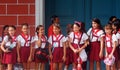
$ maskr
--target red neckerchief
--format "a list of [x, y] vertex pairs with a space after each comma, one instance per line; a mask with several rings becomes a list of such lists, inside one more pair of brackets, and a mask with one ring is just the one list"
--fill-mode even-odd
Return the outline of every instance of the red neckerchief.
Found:
[[[46, 38], [45, 35], [42, 35], [41, 37], [41, 41], [46, 42]], [[39, 34], [38, 37], [39, 39]]]
[[[107, 35], [106, 33], [106, 38], [107, 36], [106, 41], [106, 42], [110, 42], [110, 47], [112, 47], [112, 35]], [[108, 37], [108, 41], [107, 39]]]
[[97, 35], [97, 33], [101, 30], [99, 29], [92, 29], [92, 33], [95, 35]]
[[118, 33], [120, 33], [120, 29], [119, 28]]
[[16, 40], [16, 36], [12, 36], [12, 42], [15, 42]]
[[117, 32], [118, 31], [113, 31], [113, 34], [116, 34]]
[[57, 39], [54, 41], [58, 41], [58, 40], [60, 36], [60, 33], [59, 35], [55, 35], [54, 33], [54, 37]]
[[21, 35], [25, 40], [27, 43], [28, 41], [29, 36], [24, 34], [23, 32]]
[[79, 39], [81, 37], [81, 33], [79, 32], [74, 32], [75, 36], [77, 36]]

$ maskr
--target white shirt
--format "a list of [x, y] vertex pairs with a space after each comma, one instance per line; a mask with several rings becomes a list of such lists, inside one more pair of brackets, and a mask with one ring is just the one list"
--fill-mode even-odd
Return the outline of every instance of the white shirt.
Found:
[[[41, 42], [41, 48], [45, 48], [47, 40], [47, 37], [45, 35], [46, 42]], [[34, 41], [38, 41], [39, 39], [37, 35], [34, 37]], [[35, 44], [35, 48], [38, 48], [38, 46], [39, 45]], [[41, 38], [40, 39], [41, 41], [45, 41]]]
[[[79, 40], [77, 39], [75, 39], [74, 38], [74, 35], [75, 35], [75, 37], [76, 38], [77, 36], [73, 33], [75, 32], [73, 32], [71, 32], [69, 36], [70, 38], [71, 39], [72, 39], [72, 42], [76, 44], [81, 44], [84, 44], [87, 39], [88, 39], [88, 35], [85, 33], [83, 33], [81, 39], [80, 43], [79, 42]], [[74, 40], [74, 41], [73, 42], [73, 38]]]
[[14, 42], [12, 42], [8, 40], [8, 36], [5, 36], [3, 39], [3, 40], [5, 43], [5, 47], [9, 47], [12, 48], [16, 47], [16, 39], [16, 37]]
[[[59, 43], [57, 42], [52, 42], [54, 41], [58, 38], [54, 37], [56, 36], [50, 36], [48, 39], [48, 44], [49, 42], [52, 46], [53, 44], [53, 47], [59, 47]], [[61, 33], [60, 37], [58, 34], [57, 37], [59, 36], [58, 41], [60, 38], [60, 47], [63, 47], [63, 43], [66, 41], [65, 35], [64, 37]], [[52, 37], [53, 37], [53, 41], [52, 38]], [[62, 38], [61, 39], [61, 37], [62, 37]]]
[[[92, 28], [90, 28], [87, 33], [88, 35], [89, 37], [90, 35], [90, 42], [93, 42], [100, 41], [100, 38], [104, 36], [104, 31], [103, 30], [99, 30], [95, 35], [95, 36], [94, 35], [93, 37]], [[98, 37], [95, 37], [96, 35]]]
[[106, 46], [109, 47], [111, 47], [111, 44], [112, 44], [112, 47], [113, 47], [114, 42], [117, 42], [117, 38], [115, 34], [113, 34], [112, 37], [112, 43], [111, 42], [109, 37], [106, 36], [105, 38], [106, 42]]
[[[32, 42], [32, 41], [33, 37], [32, 39], [30, 35], [27, 40], [29, 41], [27, 43], [24, 38], [20, 35], [17, 37], [17, 39], [20, 43], [21, 47], [25, 47], [23, 46], [29, 47]], [[25, 43], [26, 43], [26, 44], [25, 45]]]
[[118, 40], [118, 44], [120, 45], [120, 33], [117, 33], [116, 36]]

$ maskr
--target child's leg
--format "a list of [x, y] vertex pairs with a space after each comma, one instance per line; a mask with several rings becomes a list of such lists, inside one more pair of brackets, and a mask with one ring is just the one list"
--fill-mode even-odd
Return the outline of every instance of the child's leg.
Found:
[[112, 69], [110, 70], [117, 70], [116, 65], [117, 64], [113, 64]]
[[82, 63], [82, 69], [84, 70], [88, 70], [86, 69], [87, 63], [87, 61]]
[[53, 70], [56, 70], [57, 66], [57, 63], [53, 63]]
[[45, 70], [45, 63], [41, 63], [41, 69], [39, 70]]
[[35, 65], [35, 70], [38, 70], [39, 67], [39, 63], [36, 62]]
[[29, 61], [27, 64], [27, 70], [30, 70], [30, 67], [31, 63]]
[[59, 63], [58, 66], [59, 66], [59, 70], [62, 70], [63, 66], [63, 63]]
[[2, 70], [2, 63], [0, 63], [0, 70]]
[[77, 66], [74, 62], [73, 65], [73, 70], [77, 70]]
[[106, 65], [106, 70], [111, 70], [111, 67], [108, 65]]
[[12, 67], [13, 69], [12, 64], [8, 64], [7, 68], [8, 66], [8, 70], [13, 70]]
[[68, 70], [68, 65], [65, 65], [64, 70]]
[[89, 64], [89, 70], [94, 70], [94, 61], [90, 61]]
[[26, 69], [27, 69], [27, 63], [23, 63], [23, 68]]
[[120, 59], [118, 62], [118, 70], [120, 70]]
[[96, 64], [96, 70], [101, 70], [101, 65], [100, 61], [97, 61]]

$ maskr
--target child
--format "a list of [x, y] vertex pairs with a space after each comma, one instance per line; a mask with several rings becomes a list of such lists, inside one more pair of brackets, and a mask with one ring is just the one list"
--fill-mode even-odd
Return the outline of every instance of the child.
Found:
[[[106, 32], [105, 39], [105, 54], [106, 52], [105, 57], [109, 59], [109, 60], [114, 59], [114, 57], [113, 59], [115, 51], [117, 44], [117, 39], [115, 34], [112, 34], [112, 30], [113, 30], [111, 25], [109, 24], [108, 23], [105, 27], [105, 34]], [[116, 70], [115, 64], [113, 60], [112, 62], [113, 64], [108, 65], [107, 63], [106, 66], [106, 70], [111, 70], [111, 66], [113, 69], [114, 70]]]
[[69, 65], [72, 64], [72, 59], [71, 58], [73, 57], [72, 54], [73, 53], [69, 46], [69, 43], [68, 38], [69, 34], [73, 31], [72, 28], [72, 24], [68, 24], [66, 30], [67, 28], [67, 34], [68, 36], [66, 38], [66, 44], [65, 42], [66, 48], [66, 57], [65, 66], [64, 70], [68, 70]]
[[[3, 37], [7, 35], [8, 33], [8, 29], [9, 25], [6, 25], [3, 27], [1, 40], [0, 43], [1, 46], [1, 43], [3, 39]], [[0, 70], [4, 69], [3, 68], [2, 60], [3, 56], [3, 52], [0, 47]]]
[[17, 58], [18, 62], [21, 62], [22, 63], [24, 68], [26, 67], [28, 70], [30, 69], [30, 63], [32, 59], [31, 60], [32, 54], [32, 48], [31, 41], [32, 37], [28, 34], [28, 31], [29, 27], [27, 23], [23, 23], [25, 24], [22, 24], [22, 30], [21, 28], [22, 32], [21, 35], [20, 35], [17, 37], [18, 41], [17, 53], [18, 57]]
[[101, 28], [100, 20], [98, 18], [94, 18], [92, 21], [92, 28], [89, 29], [87, 33], [89, 37], [90, 41], [90, 46], [89, 59], [90, 63], [89, 61], [90, 64], [89, 65], [90, 69], [88, 70], [94, 70], [94, 61], [96, 61], [96, 70], [101, 70], [101, 65], [100, 67], [101, 63], [100, 62], [103, 56], [103, 39], [104, 33], [102, 29]]
[[17, 45], [15, 33], [16, 29], [16, 27], [12, 25], [10, 27], [9, 25], [8, 32], [9, 34], [5, 36], [3, 40], [1, 45], [1, 49], [2, 49], [4, 53], [2, 62], [5, 64], [7, 64], [7, 66], [8, 70], [13, 70], [13, 65], [16, 63], [17, 59], [16, 61], [17, 55], [16, 47]]
[[[40, 50], [46, 50], [47, 49], [46, 46], [47, 38], [44, 34], [44, 26], [42, 25], [38, 25], [36, 29], [37, 34], [34, 39], [35, 43], [35, 51], [42, 49]], [[35, 69], [38, 70], [39, 68], [39, 63], [41, 63], [40, 70], [45, 70], [45, 64], [47, 61], [48, 60], [43, 60], [36, 57], [38, 56], [35, 56]], [[35, 54], [36, 54], [36, 53], [35, 52]]]
[[[87, 46], [88, 37], [87, 34], [83, 31], [84, 27], [83, 29], [82, 24], [83, 23], [76, 21], [75, 22], [73, 25], [73, 32], [70, 33], [69, 38], [69, 45], [73, 52], [72, 55], [74, 56], [70, 59], [74, 60], [72, 61], [73, 65], [73, 70], [76, 70], [77, 68], [78, 60], [77, 62], [78, 58], [82, 58], [78, 55], [82, 54], [84, 54], [79, 52], [84, 51], [86, 54], [85, 49], [86, 45]], [[83, 55], [82, 57], [84, 57]], [[86, 56], [86, 58], [87, 58], [87, 57]]]
[[119, 43], [120, 39], [120, 35], [119, 26], [120, 20], [118, 19], [117, 19], [112, 23], [113, 33], [114, 34], [115, 34], [118, 40], [118, 44], [117, 48], [116, 46], [117, 50], [115, 50], [115, 62], [117, 66], [115, 67], [119, 69], [120, 67], [120, 63], [119, 50], [120, 52], [119, 48], [120, 42]]
[[[49, 46], [49, 50], [50, 58], [53, 63], [53, 69], [51, 70], [58, 70], [56, 69], [61, 70], [62, 70], [63, 66], [63, 62], [65, 61], [66, 53], [65, 40], [65, 35], [64, 37], [62, 33], [61, 35], [61, 30], [59, 25], [53, 25], [53, 32], [54, 34], [50, 36], [48, 40]], [[51, 49], [52, 49], [52, 50], [51, 51]], [[57, 68], [57, 66], [58, 66], [58, 67]]]

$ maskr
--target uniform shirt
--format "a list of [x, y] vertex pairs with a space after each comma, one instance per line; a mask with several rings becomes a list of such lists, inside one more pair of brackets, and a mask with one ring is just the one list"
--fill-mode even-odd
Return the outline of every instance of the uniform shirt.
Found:
[[[76, 44], [84, 44], [87, 39], [88, 39], [88, 35], [85, 33], [83, 33], [81, 38], [80, 43], [79, 43], [78, 36], [77, 36], [73, 33], [75, 32], [71, 32], [69, 36], [70, 38], [71, 41], [72, 39], [72, 42]], [[75, 39], [74, 39], [74, 35], [75, 35]], [[75, 40], [73, 42], [73, 39]], [[77, 39], [76, 40], [76, 38], [77, 38]]]
[[[90, 36], [90, 42], [96, 42], [96, 41], [100, 41], [100, 38], [104, 36], [104, 33], [103, 30], [99, 30], [98, 33], [97, 30], [94, 31], [95, 33], [93, 33], [92, 28], [89, 29], [88, 32], [87, 32], [88, 36]], [[93, 34], [95, 34], [93, 35]], [[94, 36], [94, 35], [96, 35]], [[96, 36], [98, 36], [96, 37]]]
[[116, 35], [116, 36], [118, 40], [118, 44], [120, 45], [120, 34], [119, 31]]
[[29, 47], [32, 42], [33, 37], [32, 39], [30, 35], [29, 35], [27, 39], [27, 43], [26, 40], [22, 37], [24, 36], [20, 35], [17, 37], [17, 39], [20, 43], [21, 47], [25, 47], [23, 46]]
[[[54, 35], [49, 37], [48, 40], [48, 44], [49, 42], [52, 46], [53, 44], [53, 47], [59, 47], [59, 44], [61, 48], [62, 46], [63, 48], [63, 42], [67, 41], [66, 40], [64, 35], [63, 37], [62, 33], [61, 35], [57, 35], [56, 38]], [[60, 45], [58, 42], [52, 42], [55, 41], [58, 39], [59, 40], [60, 38]], [[58, 37], [58, 38], [57, 39], [57, 37]], [[61, 39], [61, 37], [62, 37], [62, 38]], [[53, 40], [52, 41], [52, 39], [53, 39]]]
[[[45, 48], [47, 40], [47, 39], [46, 35], [44, 39], [40, 38], [36, 35], [34, 38], [34, 42], [40, 40], [41, 40], [41, 48]], [[35, 48], [38, 48], [38, 46], [39, 45], [35, 44]]]
[[114, 42], [117, 42], [118, 41], [116, 36], [117, 35], [113, 34], [111, 40], [109, 37], [105, 36], [105, 43], [107, 47], [113, 47]]
[[8, 47], [12, 48], [16, 47], [16, 37], [14, 36], [15, 37], [11, 37], [13, 38], [12, 41], [9, 41], [8, 36], [5, 36], [3, 39], [3, 40], [5, 43], [5, 47], [7, 48]]

